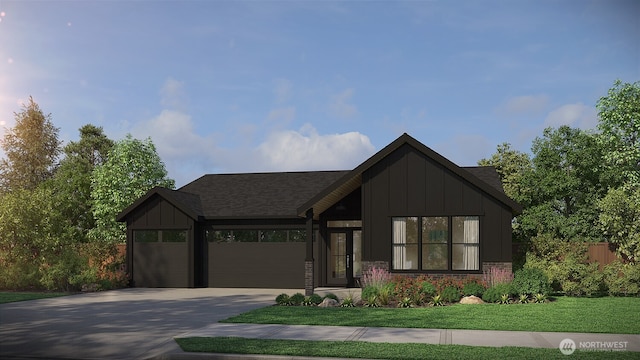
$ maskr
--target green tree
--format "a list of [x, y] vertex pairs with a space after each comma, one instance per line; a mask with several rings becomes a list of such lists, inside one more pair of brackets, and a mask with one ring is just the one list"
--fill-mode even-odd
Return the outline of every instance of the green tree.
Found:
[[606, 96], [599, 99], [597, 106], [599, 119], [598, 128], [602, 134], [601, 140], [608, 150], [605, 157], [608, 166], [618, 170], [621, 174], [626, 187], [640, 187], [640, 82], [630, 83], [623, 83], [619, 80], [616, 80]]
[[129, 135], [124, 139], [117, 142], [111, 150], [105, 163], [95, 168], [92, 175], [92, 189], [91, 196], [93, 203], [92, 211], [96, 221], [96, 227], [89, 232], [93, 242], [107, 246], [108, 250], [113, 251], [113, 245], [126, 242], [125, 224], [116, 222], [116, 215], [132, 203], [138, 198], [154, 187], [159, 186], [173, 189], [175, 185], [174, 180], [167, 178], [167, 172], [163, 163], [157, 153], [154, 145], [150, 138], [143, 141], [135, 139]]
[[105, 135], [102, 128], [89, 124], [79, 128], [80, 138], [77, 142], [72, 141], [64, 147], [65, 156], [61, 161], [54, 177], [50, 182], [50, 186], [55, 190], [53, 194], [57, 212], [61, 225], [61, 236], [69, 237], [76, 242], [86, 242], [87, 232], [96, 226], [92, 211], [91, 188], [91, 178], [94, 168], [103, 164], [106, 160], [109, 152], [115, 143]]
[[524, 176], [524, 186], [528, 189], [527, 196], [519, 198], [525, 208], [519, 219], [527, 239], [540, 233], [548, 234], [561, 239], [599, 240], [602, 236], [597, 227], [598, 221], [597, 201], [607, 192], [609, 175], [602, 165], [604, 154], [596, 135], [566, 126], [556, 129], [548, 128], [544, 130], [543, 137], [535, 139], [532, 146], [532, 170]]
[[600, 227], [607, 239], [613, 246], [620, 257], [626, 261], [633, 263], [640, 263], [640, 189], [628, 190], [619, 188], [610, 190], [606, 196], [600, 201], [598, 205], [601, 212], [599, 217]]
[[495, 153], [489, 159], [482, 159], [477, 162], [479, 166], [494, 166], [500, 177], [506, 194], [511, 198], [517, 201], [524, 196], [526, 190], [523, 186], [523, 180], [525, 176], [531, 169], [531, 160], [528, 154], [520, 152], [511, 148], [511, 144], [507, 143], [503, 143], [498, 145]]
[[60, 153], [60, 142], [57, 137], [59, 129], [53, 126], [50, 113], [46, 116], [35, 102], [31, 96], [27, 105], [23, 105], [23, 111], [14, 114], [15, 118], [15, 125], [13, 129], [8, 129], [0, 143], [5, 153], [5, 159], [0, 160], [0, 188], [5, 192], [20, 189], [34, 189], [44, 181], [51, 177], [54, 171], [56, 161]]

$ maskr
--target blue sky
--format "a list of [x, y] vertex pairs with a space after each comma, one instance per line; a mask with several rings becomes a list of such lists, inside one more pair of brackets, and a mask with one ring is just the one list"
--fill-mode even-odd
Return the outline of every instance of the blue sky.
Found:
[[640, 1], [349, 1], [32, 1], [0, 0], [0, 126], [12, 127], [14, 114], [30, 95], [52, 118], [65, 142], [77, 139], [80, 126], [89, 123], [103, 127], [108, 136], [117, 140], [130, 133], [137, 138], [152, 138], [171, 176], [181, 185], [206, 173], [350, 169], [405, 132], [460, 165], [475, 165], [478, 160], [491, 155], [499, 143], [508, 142], [521, 151], [529, 151], [531, 142], [547, 126], [569, 125], [586, 129], [594, 128], [597, 121], [595, 102], [619, 79], [628, 82], [640, 81]]

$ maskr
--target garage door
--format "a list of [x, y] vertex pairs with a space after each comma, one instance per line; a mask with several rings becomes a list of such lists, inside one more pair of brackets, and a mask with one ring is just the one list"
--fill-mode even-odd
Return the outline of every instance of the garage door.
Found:
[[304, 288], [304, 273], [305, 243], [301, 242], [290, 243], [278, 242], [269, 243], [249, 242], [216, 243], [210, 242], [208, 248], [208, 287], [242, 287], [295, 289]]
[[133, 278], [136, 287], [189, 287], [189, 258], [187, 236], [187, 230], [144, 230], [142, 231], [134, 231], [133, 255]]

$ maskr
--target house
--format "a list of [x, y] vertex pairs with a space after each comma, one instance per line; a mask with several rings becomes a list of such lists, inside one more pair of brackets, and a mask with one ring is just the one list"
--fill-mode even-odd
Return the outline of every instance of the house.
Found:
[[511, 269], [512, 255], [511, 218], [522, 211], [521, 206], [505, 195], [498, 175], [494, 167], [459, 167], [410, 136], [404, 134], [351, 171], [330, 171], [229, 174], [206, 175], [176, 190], [155, 187], [118, 215], [117, 220], [127, 224], [127, 267], [134, 285], [140, 287], [232, 287], [305, 288], [307, 295], [317, 286], [356, 286], [361, 273], [374, 266], [386, 268], [392, 273], [413, 275], [417, 274], [478, 275], [491, 267]]

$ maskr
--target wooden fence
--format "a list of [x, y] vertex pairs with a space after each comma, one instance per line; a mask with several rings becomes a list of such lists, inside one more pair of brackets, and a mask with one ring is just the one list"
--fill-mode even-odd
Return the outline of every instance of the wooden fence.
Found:
[[590, 263], [598, 262], [600, 270], [602, 270], [604, 266], [609, 264], [617, 259], [615, 252], [610, 249], [608, 242], [601, 242], [599, 243], [594, 243], [589, 245], [588, 250], [588, 258]]

